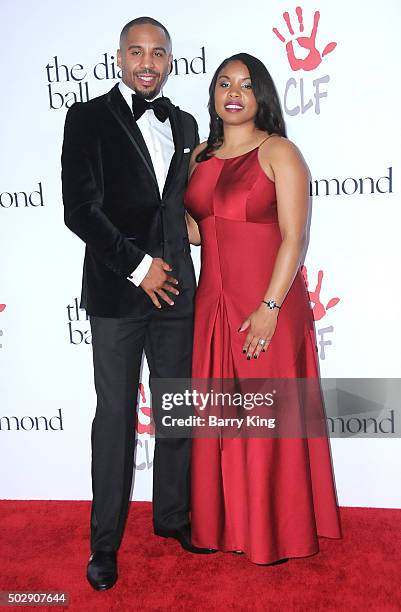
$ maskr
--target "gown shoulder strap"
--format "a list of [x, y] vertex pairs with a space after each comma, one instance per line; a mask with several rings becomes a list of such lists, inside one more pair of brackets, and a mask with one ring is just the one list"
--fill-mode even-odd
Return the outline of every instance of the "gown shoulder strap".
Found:
[[280, 136], [278, 135], [280, 134], [272, 133], [261, 142], [258, 147], [259, 148], [269, 139], [272, 137], [276, 136]]

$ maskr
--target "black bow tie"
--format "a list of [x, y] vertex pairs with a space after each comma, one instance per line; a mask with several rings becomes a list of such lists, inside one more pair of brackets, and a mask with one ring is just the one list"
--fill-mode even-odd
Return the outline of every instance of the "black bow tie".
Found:
[[170, 100], [165, 97], [161, 97], [156, 99], [152, 101], [148, 101], [132, 93], [132, 106], [134, 117], [136, 121], [148, 110], [153, 110], [156, 117], [160, 122], [165, 122], [168, 117], [171, 104]]

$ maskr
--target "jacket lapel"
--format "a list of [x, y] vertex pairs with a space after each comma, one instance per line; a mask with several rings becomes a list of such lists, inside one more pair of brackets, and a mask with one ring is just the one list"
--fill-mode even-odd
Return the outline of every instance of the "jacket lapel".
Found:
[[184, 142], [183, 125], [181, 114], [179, 107], [173, 106], [169, 116], [172, 132], [174, 143], [175, 151], [170, 164], [163, 191], [162, 197], [166, 197], [171, 186], [177, 170], [180, 166], [183, 156], [183, 146]]
[[156, 176], [151, 158], [141, 132], [126, 102], [121, 94], [117, 84], [104, 98], [106, 106], [126, 134], [139, 155], [157, 186], [158, 185]]

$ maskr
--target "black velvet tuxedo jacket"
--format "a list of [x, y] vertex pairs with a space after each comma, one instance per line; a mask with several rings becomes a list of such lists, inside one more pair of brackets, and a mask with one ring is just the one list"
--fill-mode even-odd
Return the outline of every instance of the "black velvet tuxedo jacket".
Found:
[[139, 264], [146, 253], [154, 257], [161, 257], [173, 266], [172, 275], [179, 280], [180, 294], [171, 308], [182, 314], [191, 314], [195, 280], [184, 215], [183, 196], [187, 180], [190, 153], [199, 141], [196, 121], [191, 115], [171, 105], [170, 119], [175, 149], [162, 195], [160, 195], [155, 173], [146, 144], [129, 108], [116, 85], [109, 93], [85, 103], [76, 103], [69, 110], [66, 117], [62, 157], [62, 186], [66, 225], [86, 243], [81, 304], [91, 316], [128, 317], [145, 315], [155, 307], [145, 292], [126, 279]]

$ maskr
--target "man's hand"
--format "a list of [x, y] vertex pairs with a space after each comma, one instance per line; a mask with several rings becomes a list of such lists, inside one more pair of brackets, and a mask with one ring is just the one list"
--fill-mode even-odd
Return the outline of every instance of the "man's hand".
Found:
[[171, 266], [161, 258], [154, 258], [148, 272], [140, 285], [150, 298], [157, 308], [161, 308], [158, 296], [170, 305], [174, 305], [174, 301], [169, 296], [166, 291], [175, 295], [179, 294], [178, 290], [174, 285], [178, 285], [178, 281], [173, 277], [166, 274], [172, 270]]

